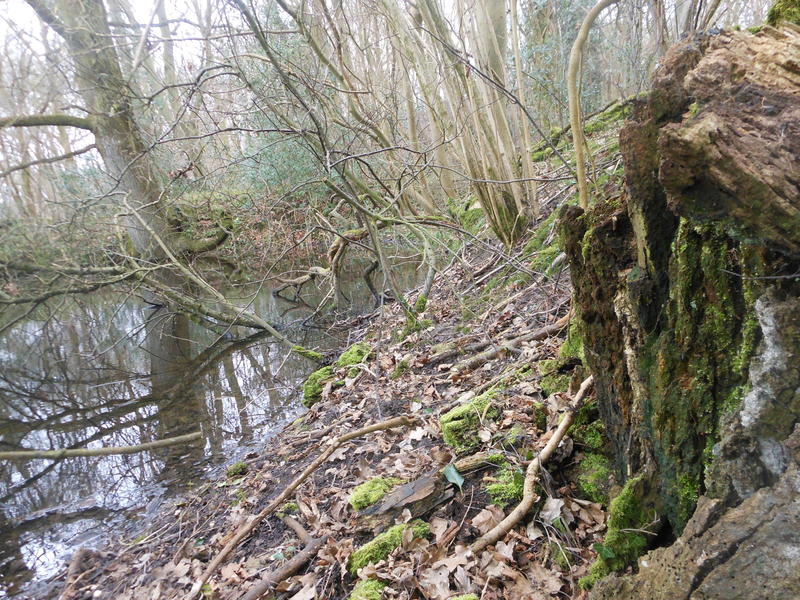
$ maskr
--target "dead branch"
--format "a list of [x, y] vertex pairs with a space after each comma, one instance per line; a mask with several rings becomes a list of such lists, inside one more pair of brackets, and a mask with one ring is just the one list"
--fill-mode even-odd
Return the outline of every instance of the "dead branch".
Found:
[[132, 446], [123, 446], [96, 448], [61, 449], [47, 450], [25, 450], [0, 452], [0, 460], [57, 459], [77, 457], [89, 457], [115, 455], [132, 454], [163, 447], [179, 444], [196, 440], [200, 438], [202, 434], [198, 431], [193, 433], [154, 441]]
[[259, 582], [250, 588], [241, 600], [256, 600], [267, 593], [279, 583], [297, 572], [300, 568], [314, 557], [319, 550], [328, 540], [328, 536], [317, 538], [312, 538], [299, 522], [287, 515], [281, 519], [289, 528], [293, 530], [304, 545], [303, 549], [288, 561], [265, 575]]
[[262, 521], [276, 510], [302, 483], [342, 445], [351, 440], [374, 432], [386, 430], [402, 426], [410, 426], [414, 421], [414, 417], [400, 416], [350, 432], [330, 442], [327, 448], [313, 461], [309, 464], [299, 476], [261, 511], [241, 526], [237, 532], [224, 548], [218, 552], [195, 583], [185, 599], [190, 600], [199, 594], [203, 586], [227, 557], [245, 538], [249, 536]]
[[[506, 351], [510, 352], [516, 350], [521, 343], [529, 341], [542, 340], [557, 334], [567, 326], [571, 317], [571, 312], [552, 324], [537, 330], [527, 332], [513, 338], [507, 339], [496, 344], [491, 348], [485, 351], [475, 355], [455, 365], [454, 370], [462, 372], [471, 371], [498, 356], [501, 352]], [[492, 342], [487, 342], [486, 345], [492, 344]]]
[[573, 421], [578, 410], [582, 405], [593, 384], [593, 377], [591, 376], [583, 381], [563, 419], [545, 447], [527, 467], [523, 490], [523, 499], [513, 511], [495, 527], [473, 543], [470, 549], [476, 554], [488, 546], [494, 544], [505, 536], [531, 509], [536, 499], [535, 486], [538, 480], [538, 473], [541, 465], [547, 462], [557, 448]]

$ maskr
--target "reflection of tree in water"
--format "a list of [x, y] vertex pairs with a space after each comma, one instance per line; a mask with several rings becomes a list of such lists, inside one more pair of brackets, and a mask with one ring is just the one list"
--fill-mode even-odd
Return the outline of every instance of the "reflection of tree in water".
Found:
[[[205, 437], [194, 445], [161, 449], [135, 455], [10, 463], [0, 470], [0, 509], [14, 526], [2, 539], [12, 547], [0, 551], [0, 579], [8, 580], [11, 559], [22, 559], [32, 568], [52, 567], [65, 551], [77, 545], [70, 536], [81, 533], [102, 536], [104, 530], [98, 525], [120, 510], [143, 506], [165, 483], [195, 479], [207, 464], [206, 447], [218, 462], [228, 459], [236, 445], [263, 436], [300, 412], [295, 392], [313, 366], [302, 360], [286, 359], [286, 352], [261, 334], [215, 343], [218, 336], [183, 317], [163, 310], [143, 312], [137, 303], [97, 299], [75, 303], [71, 310], [44, 322], [28, 322], [8, 332], [0, 341], [0, 449], [39, 448], [77, 448], [102, 445], [132, 445], [201, 429]], [[259, 300], [261, 314], [270, 314], [272, 298]], [[303, 343], [317, 345], [298, 331], [294, 337]]]

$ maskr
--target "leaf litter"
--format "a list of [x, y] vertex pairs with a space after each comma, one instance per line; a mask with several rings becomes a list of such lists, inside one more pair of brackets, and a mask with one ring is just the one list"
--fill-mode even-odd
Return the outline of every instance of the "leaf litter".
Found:
[[[435, 355], [465, 327], [453, 299], [466, 297], [471, 274], [459, 263], [431, 290], [425, 316], [437, 324], [402, 340], [392, 336], [403, 327], [403, 312], [394, 304], [379, 310], [359, 337], [376, 348], [376, 357], [343, 386], [325, 385], [322, 401], [270, 441], [243, 478], [228, 485], [204, 484], [177, 501], [147, 525], [139, 543], [117, 540], [95, 555], [93, 565], [74, 588], [71, 600], [110, 598], [122, 600], [186, 598], [193, 582], [241, 525], [257, 513], [320, 453], [325, 444], [346, 432], [401, 413], [416, 418], [413, 427], [376, 432], [342, 446], [298, 488], [291, 503], [264, 521], [227, 559], [202, 589], [203, 597], [225, 600], [243, 597], [262, 577], [292, 560], [305, 545], [280, 516], [289, 511], [310, 536], [326, 540], [314, 556], [274, 586], [272, 596], [294, 600], [347, 598], [358, 579], [377, 579], [386, 584], [382, 598], [443, 600], [471, 592], [486, 600], [512, 599], [585, 598], [577, 583], [595, 556], [594, 544], [603, 538], [606, 516], [603, 506], [581, 498], [569, 469], [581, 459], [579, 446], [566, 439], [539, 487], [536, 508], [503, 540], [474, 556], [468, 546], [504, 518], [513, 505], [504, 510], [492, 503], [484, 487], [484, 476], [491, 478], [499, 465], [487, 462], [462, 473], [454, 464], [461, 457], [443, 442], [438, 416], [474, 396], [506, 370], [511, 375], [499, 383], [500, 419], [483, 419], [476, 434], [482, 448], [502, 456], [502, 462], [522, 468], [545, 445], [569, 400], [567, 393], [543, 397], [536, 369], [524, 369], [539, 360], [556, 358], [564, 335], [528, 342], [494, 356], [473, 370], [454, 369], [465, 356], [438, 363]], [[503, 313], [487, 317], [461, 346], [489, 339], [491, 343], [553, 323], [568, 311], [569, 285], [542, 278], [527, 287]], [[352, 489], [373, 477], [390, 477], [426, 484], [383, 513], [367, 516], [355, 513], [347, 501]], [[355, 577], [346, 569], [350, 555], [379, 532], [420, 517], [430, 525], [429, 537], [414, 537], [407, 527], [399, 546], [384, 559], [362, 568]], [[544, 432], [536, 424], [534, 402], [547, 411]], [[554, 557], [553, 547], [561, 548], [570, 566]]]

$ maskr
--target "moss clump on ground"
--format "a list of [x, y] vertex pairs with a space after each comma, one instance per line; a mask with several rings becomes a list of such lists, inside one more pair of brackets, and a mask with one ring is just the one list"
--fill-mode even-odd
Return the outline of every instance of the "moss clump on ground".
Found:
[[390, 376], [390, 378], [394, 380], [400, 378], [409, 368], [409, 363], [405, 360], [401, 360], [395, 367]]
[[777, 0], [768, 11], [766, 22], [772, 26], [778, 26], [782, 21], [787, 21], [796, 25], [800, 25], [800, 0]]
[[348, 600], [380, 600], [382, 594], [382, 590], [388, 585], [376, 579], [360, 580], [353, 589], [351, 593], [348, 597]]
[[302, 404], [307, 407], [311, 407], [321, 400], [322, 391], [325, 384], [333, 378], [333, 367], [327, 366], [319, 369], [311, 374], [306, 380], [303, 386], [303, 397]]
[[558, 567], [561, 571], [566, 572], [570, 571], [571, 565], [567, 551], [559, 542], [552, 540], [549, 545], [550, 555], [552, 563]]
[[227, 468], [226, 472], [227, 478], [232, 478], [241, 476], [247, 473], [248, 468], [246, 463], [242, 461], [237, 461], [239, 462], [234, 463]]
[[497, 475], [497, 482], [487, 485], [485, 489], [495, 505], [501, 508], [517, 503], [523, 498], [525, 476], [523, 471], [519, 468], [509, 465], [504, 465]]
[[322, 354], [318, 352], [314, 351], [298, 345], [292, 346], [292, 351], [299, 355], [304, 357], [315, 362], [319, 363], [323, 362], [324, 358]]
[[646, 551], [648, 543], [645, 535], [639, 532], [650, 522], [638, 495], [642, 477], [640, 476], [628, 481], [620, 493], [611, 501], [606, 535], [602, 544], [594, 544], [599, 556], [590, 568], [589, 574], [579, 580], [579, 585], [584, 589], [592, 587], [598, 580], [615, 571], [619, 571], [636, 561], [638, 557]]
[[297, 513], [299, 510], [299, 506], [295, 501], [285, 502], [278, 510], [277, 513], [279, 516], [283, 515], [287, 515]]
[[578, 412], [574, 421], [571, 432], [571, 436], [574, 441], [588, 449], [595, 451], [600, 451], [605, 445], [605, 424], [600, 420], [596, 401], [591, 401], [584, 404]]
[[585, 498], [597, 503], [604, 504], [608, 504], [608, 493], [611, 486], [611, 478], [612, 474], [610, 461], [605, 457], [599, 454], [591, 453], [585, 456], [578, 466], [577, 482], [579, 489]]
[[475, 594], [469, 593], [471, 594], [465, 594], [450, 598], [449, 600], [480, 600], [478, 596]]
[[459, 454], [470, 452], [478, 447], [481, 442], [478, 436], [478, 430], [482, 421], [486, 419], [494, 419], [500, 414], [493, 401], [499, 390], [490, 390], [467, 403], [457, 407], [447, 413], [440, 418], [440, 426], [444, 441]]
[[348, 569], [352, 574], [356, 574], [358, 570], [369, 564], [373, 564], [386, 558], [393, 551], [401, 545], [404, 531], [408, 528], [412, 528], [414, 538], [426, 537], [431, 532], [428, 524], [421, 521], [414, 521], [407, 524], [399, 524], [392, 527], [355, 551], [348, 560]]
[[394, 487], [404, 482], [404, 479], [391, 477], [389, 478], [377, 477], [363, 483], [354, 488], [348, 500], [354, 510], [361, 510], [376, 503], [380, 500]]
[[555, 393], [567, 391], [569, 387], [571, 377], [569, 373], [561, 373], [560, 369], [563, 363], [558, 359], [541, 360], [538, 364], [541, 377], [539, 383], [541, 389], [544, 396], [549, 396]]
[[362, 363], [369, 358], [372, 352], [372, 348], [368, 344], [362, 343], [357, 343], [353, 345], [340, 355], [335, 364], [339, 367], [346, 367]]

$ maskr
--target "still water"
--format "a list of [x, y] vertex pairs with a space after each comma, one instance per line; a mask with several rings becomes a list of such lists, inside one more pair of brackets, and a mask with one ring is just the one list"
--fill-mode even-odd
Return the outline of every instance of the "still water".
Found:
[[[165, 308], [155, 309], [131, 296], [105, 294], [67, 300], [48, 320], [26, 322], [0, 337], [0, 451], [24, 448], [49, 449], [134, 445], [200, 430], [203, 437], [195, 442], [131, 455], [12, 462], [0, 460], [0, 598], [14, 595], [51, 577], [79, 546], [99, 547], [105, 541], [129, 534], [129, 525], [150, 515], [172, 494], [180, 493], [263, 445], [264, 441], [304, 411], [300, 401], [302, 382], [316, 365], [291, 354], [269, 337], [234, 328], [224, 336]], [[333, 349], [348, 341], [346, 332], [338, 336], [303, 323], [310, 312], [309, 307], [285, 302], [263, 288], [252, 296], [240, 290], [228, 294], [252, 301], [251, 308], [265, 319], [282, 326], [287, 337], [312, 349]], [[350, 290], [356, 308], [366, 309], [371, 301], [366, 288]], [[409, 288], [416, 276], [413, 268], [405, 269], [402, 278]]]

